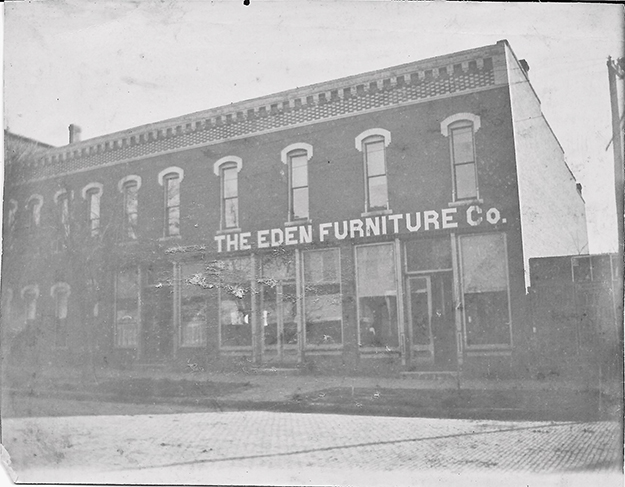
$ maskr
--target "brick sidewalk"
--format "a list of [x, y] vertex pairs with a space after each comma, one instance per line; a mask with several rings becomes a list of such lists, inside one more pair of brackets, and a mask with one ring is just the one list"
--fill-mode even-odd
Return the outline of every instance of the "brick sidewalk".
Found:
[[272, 472], [298, 471], [314, 468], [336, 471], [357, 470], [373, 473], [403, 471], [418, 475], [429, 472], [442, 472], [456, 475], [477, 472], [496, 473], [507, 472], [543, 474], [588, 471], [617, 473], [620, 465], [619, 425], [611, 422], [516, 422], [358, 416], [256, 412], [226, 412], [156, 415], [7, 419], [3, 425], [3, 438], [22, 482], [145, 482], [158, 481], [181, 483], [206, 483], [213, 471], [244, 471], [264, 468]]

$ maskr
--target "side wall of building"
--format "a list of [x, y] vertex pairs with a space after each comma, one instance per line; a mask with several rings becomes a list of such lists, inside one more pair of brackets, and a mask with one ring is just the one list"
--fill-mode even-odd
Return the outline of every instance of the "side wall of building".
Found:
[[529, 286], [529, 258], [588, 253], [588, 240], [584, 202], [576, 187], [576, 180], [566, 163], [563, 150], [541, 111], [540, 102], [529, 82], [527, 74], [521, 66], [510, 48], [506, 43], [506, 55], [514, 132], [514, 137], [519, 193], [526, 279], [526, 286]]

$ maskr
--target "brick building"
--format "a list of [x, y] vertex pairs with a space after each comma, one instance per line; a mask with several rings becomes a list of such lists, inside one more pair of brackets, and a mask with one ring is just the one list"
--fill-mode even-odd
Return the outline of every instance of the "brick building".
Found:
[[584, 202], [558, 142], [542, 114], [539, 101], [529, 82], [527, 62], [517, 60], [506, 40], [493, 45], [300, 88], [82, 141], [75, 139], [67, 147], [51, 148], [28, 163], [7, 164], [5, 200], [17, 210], [6, 213], [3, 293], [5, 329], [28, 330], [46, 361], [76, 363], [88, 357], [111, 366], [195, 363], [213, 367], [247, 364], [303, 364], [323, 370], [361, 372], [456, 371], [460, 365], [465, 372], [520, 370], [527, 353], [531, 324], [524, 315], [530, 258], [588, 252]]

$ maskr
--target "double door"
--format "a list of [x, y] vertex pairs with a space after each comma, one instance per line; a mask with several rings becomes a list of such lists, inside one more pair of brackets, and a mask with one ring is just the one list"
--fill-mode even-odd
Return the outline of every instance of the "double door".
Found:
[[438, 272], [429, 274], [408, 276], [406, 280], [406, 291], [408, 299], [407, 313], [408, 359], [412, 368], [428, 370], [455, 371], [457, 364], [456, 332], [453, 301], [453, 278], [451, 272]]
[[262, 362], [269, 363], [296, 362], [298, 358], [298, 353], [300, 337], [299, 322], [299, 309], [296, 285], [294, 281], [275, 281], [268, 284], [263, 284], [260, 293], [260, 317], [262, 332]]

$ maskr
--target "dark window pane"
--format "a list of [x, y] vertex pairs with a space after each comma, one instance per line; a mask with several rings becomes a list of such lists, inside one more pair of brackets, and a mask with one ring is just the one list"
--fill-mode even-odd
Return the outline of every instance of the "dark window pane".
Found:
[[[413, 344], [418, 345], [429, 345], [431, 341], [430, 328], [430, 313], [426, 279], [412, 279], [410, 283], [410, 300], [411, 318], [413, 330]], [[423, 290], [420, 284], [426, 287]], [[418, 281], [423, 281], [422, 284]]]
[[386, 296], [377, 296], [363, 297], [359, 299], [360, 333], [360, 342], [362, 346], [375, 347], [394, 347], [398, 346], [397, 324], [397, 304], [395, 295], [388, 295]]
[[167, 207], [176, 206], [180, 206], [180, 179], [176, 177], [177, 178], [167, 178]]
[[238, 198], [233, 198], [224, 200], [224, 222], [226, 228], [234, 228], [238, 226]]
[[301, 219], [308, 218], [309, 214], [309, 206], [308, 187], [304, 187], [302, 188], [298, 188], [293, 190], [293, 215], [292, 215], [294, 219]]
[[377, 177], [369, 178], [369, 210], [387, 208], [388, 197], [386, 176], [379, 176]]
[[168, 209], [168, 223], [167, 227], [168, 235], [171, 236], [180, 235], [180, 210], [178, 206], [174, 207]]
[[591, 281], [591, 261], [589, 256], [587, 257], [582, 257], [574, 258], [572, 262], [573, 270], [573, 274], [574, 282], [582, 282]]
[[454, 168], [455, 175], [456, 195], [457, 199], [475, 198], [477, 195], [477, 183], [475, 171], [475, 163], [466, 163], [468, 164], [455, 165]]

